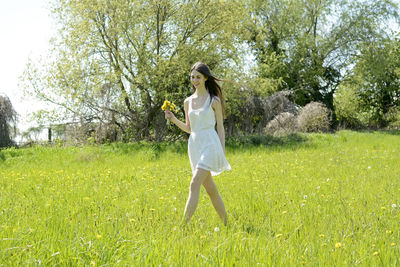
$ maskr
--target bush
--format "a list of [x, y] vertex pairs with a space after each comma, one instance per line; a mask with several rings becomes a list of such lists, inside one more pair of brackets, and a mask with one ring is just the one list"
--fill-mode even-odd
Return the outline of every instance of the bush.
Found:
[[304, 107], [300, 112], [297, 118], [297, 123], [298, 129], [302, 132], [325, 132], [329, 131], [330, 127], [331, 116], [331, 112], [324, 104], [317, 102], [311, 102]]
[[344, 83], [344, 84], [339, 86], [335, 93], [334, 102], [334, 108], [337, 119], [339, 123], [339, 127], [343, 128], [358, 129], [367, 126], [369, 120], [366, 115], [361, 112], [360, 104], [354, 87], [349, 84]]
[[0, 162], [2, 162], [6, 161], [6, 156], [0, 149]]
[[251, 95], [247, 95], [243, 96], [244, 93], [238, 94], [236, 99], [229, 98], [227, 102], [227, 118], [225, 122], [227, 136], [231, 136], [239, 134], [252, 134], [256, 133], [261, 134], [269, 122], [275, 117], [281, 113], [288, 112], [295, 114], [298, 112], [298, 106], [291, 102], [288, 97], [291, 93], [287, 91], [279, 91], [267, 97], [263, 97]]
[[0, 147], [8, 147], [14, 144], [13, 140], [12, 142], [12, 137], [16, 135], [16, 130], [17, 114], [14, 109], [8, 97], [0, 95]]
[[267, 125], [265, 128], [264, 132], [268, 134], [277, 135], [294, 134], [297, 130], [297, 120], [295, 115], [291, 113], [287, 112], [283, 112], [274, 117]]
[[388, 122], [390, 124], [388, 124], [387, 128], [390, 129], [400, 130], [400, 107], [396, 107], [389, 110], [389, 112], [385, 114], [385, 118]]

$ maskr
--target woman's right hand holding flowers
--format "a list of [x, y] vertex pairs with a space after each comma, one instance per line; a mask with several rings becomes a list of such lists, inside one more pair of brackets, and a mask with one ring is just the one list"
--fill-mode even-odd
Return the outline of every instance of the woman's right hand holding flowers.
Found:
[[165, 119], [171, 120], [175, 118], [175, 115], [169, 110], [164, 110], [165, 115]]
[[171, 120], [175, 118], [175, 116], [172, 111], [175, 111], [175, 104], [174, 104], [167, 100], [165, 100], [161, 108], [164, 110], [165, 116], [166, 119]]

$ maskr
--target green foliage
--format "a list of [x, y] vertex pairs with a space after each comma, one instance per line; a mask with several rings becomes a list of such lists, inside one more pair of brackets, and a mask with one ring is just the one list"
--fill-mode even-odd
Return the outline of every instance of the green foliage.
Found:
[[[162, 151], [156, 159], [147, 155], [153, 143], [116, 144], [84, 147], [36, 147], [20, 149], [21, 155], [1, 163], [0, 181], [2, 215], [0, 219], [0, 263], [9, 266], [29, 265], [94, 266], [108, 265], [139, 266], [177, 265], [182, 266], [257, 266], [335, 265], [395, 266], [400, 264], [399, 235], [400, 207], [398, 169], [400, 141], [398, 131], [362, 133], [344, 131], [334, 134], [318, 134], [293, 136], [285, 138], [269, 137], [246, 137], [229, 144], [227, 156], [233, 170], [216, 177], [215, 181], [225, 203], [230, 223], [226, 228], [217, 216], [205, 191], [201, 189], [199, 205], [188, 227], [180, 227], [191, 176], [190, 165], [185, 152], [173, 152], [175, 144], [160, 144]], [[92, 157], [79, 157], [86, 154]]]
[[[391, 18], [396, 18], [398, 12], [395, 4], [389, 1], [347, 1], [310, 1], [288, 0], [283, 1], [271, 0], [266, 1], [250, 0], [249, 5], [250, 18], [246, 25], [247, 32], [245, 38], [253, 49], [258, 63], [258, 79], [265, 80], [261, 87], [273, 88], [275, 90], [292, 90], [294, 102], [302, 106], [313, 101], [323, 102], [328, 108], [333, 109], [333, 96], [335, 90], [342, 80], [344, 74], [339, 71], [351, 66], [350, 58], [363, 44], [378, 43], [386, 37], [384, 23]], [[279, 64], [270, 58], [277, 56], [279, 60]], [[277, 73], [270, 68], [279, 70]], [[270, 81], [276, 81], [272, 86]], [[272, 66], [264, 69], [265, 65]]]
[[0, 161], [4, 162], [5, 160], [6, 162], [6, 156], [4, 152], [0, 150]]
[[[396, 88], [400, 71], [398, 64], [398, 44], [387, 45], [387, 40], [394, 41], [388, 21], [398, 19], [398, 8], [394, 2], [385, 0], [352, 1], [348, 0], [309, 1], [297, 0], [235, 0], [219, 1], [215, 0], [195, 1], [167, 0], [150, 1], [146, 0], [103, 0], [99, 1], [55, 0], [52, 5], [51, 10], [58, 27], [58, 35], [53, 39], [51, 53], [47, 60], [28, 63], [22, 79], [26, 93], [50, 104], [46, 109], [36, 112], [33, 118], [43, 125], [71, 122], [81, 125], [82, 133], [89, 127], [98, 126], [103, 134], [95, 140], [109, 140], [118, 133], [120, 141], [141, 140], [166, 140], [179, 137], [181, 132], [178, 128], [167, 125], [160, 107], [166, 98], [180, 107], [176, 115], [179, 119], [184, 120], [183, 101], [192, 92], [187, 72], [195, 61], [202, 61], [208, 64], [216, 76], [233, 82], [223, 84], [226, 98], [228, 134], [242, 132], [239, 126], [248, 123], [263, 129], [267, 124], [259, 108], [252, 109], [251, 118], [245, 121], [241, 120], [248, 104], [258, 107], [253, 100], [262, 99], [278, 91], [291, 91], [291, 100], [302, 107], [313, 101], [322, 102], [333, 111], [335, 91], [350, 82], [358, 98], [361, 115], [354, 119], [344, 112], [348, 107], [344, 96], [334, 104], [342, 109], [335, 113], [342, 117], [338, 120], [352, 126], [365, 123], [358, 117], [362, 117], [371, 125], [385, 126], [389, 123], [385, 114], [397, 105], [398, 94]], [[245, 133], [253, 133], [255, 128], [244, 125]], [[365, 80], [369, 85], [360, 85]]]
[[271, 95], [276, 92], [284, 88], [284, 79], [283, 75], [287, 72], [286, 66], [284, 62], [285, 59], [283, 55], [278, 55], [274, 52], [270, 52], [272, 54], [264, 55], [262, 61], [258, 65], [255, 72], [259, 74], [258, 76], [251, 80], [248, 86], [253, 89], [253, 94], [257, 96], [264, 97]]
[[[61, 108], [59, 114], [63, 114], [65, 119], [117, 125], [127, 138], [160, 140], [164, 138], [166, 125], [160, 107], [166, 98], [182, 107], [185, 97], [190, 94], [189, 70], [193, 63], [200, 60], [206, 62], [217, 76], [224, 76], [226, 70], [238, 60], [236, 33], [239, 29], [243, 5], [237, 1], [132, 1], [128, 0], [96, 1], [60, 1], [54, 1], [52, 10], [60, 29], [58, 37], [54, 40], [52, 61], [46, 63], [46, 69], [30, 64], [24, 76], [27, 89], [30, 93], [42, 100], [56, 104]], [[179, 112], [178, 117], [183, 117], [183, 109]]]
[[367, 125], [369, 120], [363, 121], [361, 117], [361, 111], [360, 102], [356, 93], [354, 86], [349, 82], [345, 82], [340, 85], [338, 90], [336, 90], [334, 100], [334, 104], [336, 119], [338, 120], [340, 127], [347, 128], [351, 128], [356, 129]]
[[400, 128], [400, 107], [396, 107], [391, 109], [385, 114], [385, 119], [389, 122], [388, 127], [390, 129], [395, 129], [399, 130]]
[[353, 91], [358, 100], [357, 109], [362, 112], [371, 114], [368, 123], [373, 126], [380, 127], [389, 125], [388, 114], [390, 110], [400, 105], [400, 77], [399, 73], [400, 65], [400, 39], [392, 40], [388, 40], [382, 43], [372, 43], [363, 47], [360, 56], [357, 57], [353, 73], [349, 79]]

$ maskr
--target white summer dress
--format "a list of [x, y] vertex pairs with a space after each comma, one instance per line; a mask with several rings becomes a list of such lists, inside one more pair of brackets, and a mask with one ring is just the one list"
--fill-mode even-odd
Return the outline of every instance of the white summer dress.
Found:
[[188, 153], [193, 175], [198, 167], [210, 171], [212, 176], [218, 175], [225, 170], [232, 170], [225, 156], [220, 139], [215, 129], [216, 121], [214, 110], [212, 108], [212, 101], [210, 101], [210, 95], [209, 95], [201, 108], [197, 109], [192, 109], [192, 96], [189, 97], [189, 104], [188, 113], [191, 129], [191, 133], [188, 142]]

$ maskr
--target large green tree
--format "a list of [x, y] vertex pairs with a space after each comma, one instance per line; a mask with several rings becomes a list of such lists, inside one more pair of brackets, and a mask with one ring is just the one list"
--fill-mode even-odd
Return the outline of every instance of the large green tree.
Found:
[[312, 101], [319, 101], [325, 103], [328, 107], [333, 108], [333, 96], [336, 89], [351, 66], [350, 58], [367, 43], [378, 42], [387, 38], [387, 20], [397, 17], [397, 6], [392, 1], [380, 0], [353, 1], [347, 0], [249, 0], [249, 10], [251, 18], [246, 25], [248, 31], [246, 37], [255, 54], [258, 67], [258, 78], [264, 86], [264, 91], [291, 90], [294, 101], [300, 105], [304, 105]]
[[[351, 74], [345, 81], [338, 92], [337, 99], [338, 114], [340, 115], [339, 119], [343, 121], [354, 121], [354, 118], [362, 118], [361, 114], [367, 114], [364, 117], [364, 123], [370, 126], [381, 127], [387, 126], [390, 122], [392, 113], [400, 112], [400, 38], [379, 43], [371, 43], [365, 46], [360, 52], [360, 54], [354, 57], [355, 65]], [[349, 98], [353, 103], [349, 105]]]
[[[189, 70], [193, 63], [200, 60], [208, 63], [217, 75], [223, 75], [226, 69], [230, 68], [238, 58], [237, 49], [238, 38], [236, 38], [243, 13], [242, 4], [238, 1], [227, 1], [205, 0], [200, 1], [166, 0], [151, 1], [147, 0], [56, 0], [52, 8], [55, 19], [59, 28], [58, 35], [53, 42], [52, 58], [43, 64], [34, 63], [29, 64], [24, 76], [27, 91], [44, 101], [50, 102], [59, 107], [58, 116], [54, 116], [55, 120], [64, 120], [84, 122], [96, 122], [116, 125], [128, 138], [143, 139], [155, 138], [160, 141], [166, 133], [166, 125], [160, 107], [165, 97], [181, 106], [185, 97], [190, 93]], [[51, 118], [41, 112], [39, 117]], [[179, 115], [183, 116], [182, 109]]]

